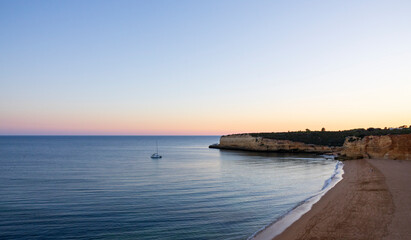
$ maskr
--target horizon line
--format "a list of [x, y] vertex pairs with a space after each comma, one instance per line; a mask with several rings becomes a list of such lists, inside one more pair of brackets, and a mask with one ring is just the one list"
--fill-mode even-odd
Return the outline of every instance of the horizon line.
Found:
[[121, 134], [110, 134], [106, 135], [102, 134], [0, 134], [0, 137], [9, 136], [219, 136], [223, 134], [217, 135], [175, 135], [139, 135]]

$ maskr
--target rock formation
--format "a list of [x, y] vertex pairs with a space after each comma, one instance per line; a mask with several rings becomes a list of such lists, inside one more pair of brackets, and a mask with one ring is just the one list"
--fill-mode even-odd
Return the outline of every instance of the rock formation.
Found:
[[339, 155], [343, 159], [375, 158], [392, 159], [407, 160], [411, 160], [411, 134], [405, 134], [401, 135], [395, 135], [373, 136], [367, 136], [363, 138], [351, 137], [347, 137], [344, 144], [343, 148]]
[[214, 148], [224, 149], [245, 150], [252, 151], [275, 152], [282, 152], [305, 153], [331, 153], [341, 148], [336, 147], [322, 146], [297, 142], [286, 140], [278, 140], [259, 137], [254, 137], [248, 134], [237, 134], [233, 135], [223, 136], [220, 139], [220, 143], [209, 147]]
[[411, 160], [411, 134], [393, 135], [367, 136], [362, 138], [356, 137], [347, 137], [344, 143], [343, 147], [324, 146], [291, 141], [289, 140], [279, 140], [260, 137], [254, 137], [248, 134], [235, 134], [233, 135], [221, 136], [219, 144], [211, 145], [210, 148], [254, 151], [269, 152], [307, 153], [315, 153], [319, 154], [330, 153], [338, 153], [338, 158], [344, 160], [366, 158], [396, 159], [403, 160]]

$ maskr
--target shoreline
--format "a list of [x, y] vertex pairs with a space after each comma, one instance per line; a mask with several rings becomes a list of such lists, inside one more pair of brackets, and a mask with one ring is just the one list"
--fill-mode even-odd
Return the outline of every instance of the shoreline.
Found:
[[411, 208], [410, 204], [411, 194], [409, 190], [411, 182], [411, 161], [395, 160], [362, 159], [345, 161], [343, 179], [332, 188], [317, 202], [312, 206], [311, 210], [307, 212], [277, 236], [270, 234], [260, 235], [268, 232], [264, 230], [256, 235], [261, 239], [287, 240], [292, 239], [411, 239], [411, 231], [408, 227], [411, 223]]
[[258, 231], [248, 238], [248, 240], [258, 240], [271, 239], [276, 236], [280, 234], [305, 214], [310, 211], [314, 204], [315, 204], [329, 191], [344, 178], [342, 176], [344, 173], [343, 167], [344, 165], [340, 160], [336, 164], [334, 172], [329, 179], [326, 180], [321, 190], [314, 195], [309, 197], [300, 203], [284, 215], [275, 221], [264, 227]]

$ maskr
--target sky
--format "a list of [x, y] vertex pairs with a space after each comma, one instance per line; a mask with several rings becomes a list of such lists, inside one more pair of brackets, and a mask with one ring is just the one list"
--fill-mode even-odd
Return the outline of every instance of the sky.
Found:
[[0, 135], [218, 135], [245, 132], [268, 132], [318, 129], [337, 130], [373, 127], [395, 127], [411, 123], [411, 1], [242, 1], [238, 0], [176, 1], [106, 1], [100, 0], [42, 1], [0, 0]]

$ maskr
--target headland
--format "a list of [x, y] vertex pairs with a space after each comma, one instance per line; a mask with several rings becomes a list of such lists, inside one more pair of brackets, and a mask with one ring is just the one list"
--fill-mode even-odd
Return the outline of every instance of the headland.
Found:
[[248, 133], [227, 135], [220, 137], [220, 143], [208, 146], [211, 148], [265, 152], [307, 153], [326, 154], [332, 154], [343, 160], [369, 158], [375, 158], [401, 160], [411, 160], [411, 128], [381, 129], [370, 128], [368, 129], [357, 129], [341, 131], [317, 131], [273, 133]]

